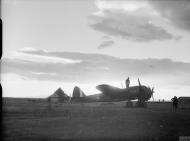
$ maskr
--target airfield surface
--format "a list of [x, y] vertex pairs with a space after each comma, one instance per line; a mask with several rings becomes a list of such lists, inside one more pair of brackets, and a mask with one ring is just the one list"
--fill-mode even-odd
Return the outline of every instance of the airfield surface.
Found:
[[13, 99], [3, 99], [3, 139], [10, 141], [41, 141], [84, 140], [89, 141], [102, 140], [104, 141], [109, 140], [113, 141], [118, 140], [143, 141], [178, 141], [180, 136], [190, 136], [190, 110], [180, 110], [173, 112], [171, 107], [171, 103], [167, 102], [163, 103], [148, 103], [148, 108], [125, 108], [125, 102], [84, 103], [64, 104], [59, 103], [51, 104], [41, 100]]

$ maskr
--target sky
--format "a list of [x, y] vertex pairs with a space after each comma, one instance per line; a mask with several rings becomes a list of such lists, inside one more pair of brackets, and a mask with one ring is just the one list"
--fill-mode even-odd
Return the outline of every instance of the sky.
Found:
[[171, 99], [174, 95], [179, 96], [190, 96], [190, 17], [190, 1], [186, 0], [88, 0], [2, 0], [1, 9], [1, 15], [3, 22], [3, 55], [1, 61], [1, 81], [4, 97], [38, 97], [45, 98], [52, 94], [57, 88], [61, 87], [68, 95], [72, 94], [74, 86], [78, 86], [88, 95], [101, 92], [95, 89], [96, 85], [105, 83], [119, 87], [124, 86], [124, 82], [127, 77], [130, 77], [131, 85], [137, 85], [137, 79], [140, 78], [141, 83], [155, 88], [154, 99]]

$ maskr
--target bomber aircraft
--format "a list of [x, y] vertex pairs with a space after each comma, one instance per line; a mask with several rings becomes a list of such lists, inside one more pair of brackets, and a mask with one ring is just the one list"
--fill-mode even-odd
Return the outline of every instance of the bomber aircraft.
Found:
[[73, 92], [73, 97], [71, 101], [86, 102], [96, 102], [113, 101], [126, 101], [128, 102], [132, 100], [137, 100], [139, 104], [144, 105], [146, 101], [147, 101], [152, 97], [153, 99], [154, 88], [151, 88], [147, 86], [141, 85], [141, 84], [138, 78], [138, 84], [140, 85], [134, 86], [129, 86], [130, 80], [129, 82], [129, 77], [126, 81], [126, 88], [120, 88], [112, 86], [107, 84], [103, 84], [96, 86], [97, 89], [103, 93], [86, 96], [82, 91], [81, 89], [77, 87], [77, 89], [75, 88]]

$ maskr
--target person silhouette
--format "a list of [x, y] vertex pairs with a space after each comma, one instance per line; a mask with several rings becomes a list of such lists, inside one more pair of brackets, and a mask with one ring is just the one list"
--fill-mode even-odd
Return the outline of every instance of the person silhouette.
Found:
[[126, 88], [129, 88], [130, 82], [130, 81], [129, 77], [128, 77], [125, 82], [126, 84]]
[[172, 99], [173, 106], [173, 110], [176, 111], [178, 107], [178, 99], [175, 95]]

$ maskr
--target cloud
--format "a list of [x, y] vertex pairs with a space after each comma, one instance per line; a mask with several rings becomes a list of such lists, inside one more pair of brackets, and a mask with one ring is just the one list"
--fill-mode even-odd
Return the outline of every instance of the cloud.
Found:
[[152, 6], [161, 14], [161, 16], [165, 17], [169, 22], [177, 27], [182, 28], [180, 29], [190, 30], [190, 1], [188, 0], [171, 0], [161, 1], [155, 0], [153, 1], [148, 1], [151, 5]]
[[103, 41], [98, 47], [98, 49], [103, 49], [111, 46], [114, 45], [114, 41], [110, 40], [106, 41]]
[[109, 36], [105, 35], [101, 37], [103, 38], [101, 39], [106, 40], [110, 40], [112, 38]]
[[13, 54], [8, 58], [15, 59], [20, 60], [20, 59], [24, 61], [36, 62], [47, 63], [59, 63], [66, 64], [79, 63], [82, 61], [80, 60], [74, 60], [66, 58], [59, 57], [55, 56], [50, 56], [42, 55], [40, 54], [48, 53], [47, 51], [43, 50], [39, 50], [32, 48], [30, 48], [26, 47], [28, 48], [23, 48], [19, 50]]
[[29, 51], [31, 52], [26, 54], [37, 54], [42, 57], [44, 56], [48, 57], [52, 57], [65, 58], [72, 60], [81, 60], [81, 62], [76, 63], [72, 63], [66, 64], [58, 62], [49, 62], [26, 60], [21, 58], [17, 59], [13, 58], [3, 58], [1, 63], [2, 69], [2, 74], [13, 73], [19, 75], [24, 78], [30, 80], [53, 81], [70, 82], [89, 83], [105, 81], [120, 81], [129, 76], [132, 77], [138, 77], [142, 78], [145, 77], [150, 78], [155, 80], [161, 80], [160, 84], [164, 85], [173, 84], [186, 85], [190, 85], [190, 78], [189, 80], [190, 72], [190, 63], [179, 62], [175, 62], [171, 60], [167, 59], [145, 59], [141, 60], [135, 59], [122, 59], [114, 57], [101, 54], [86, 54], [74, 52], [44, 52], [40, 51], [41, 55], [37, 51], [33, 52]]
[[101, 11], [106, 10], [112, 9], [117, 10], [131, 11], [135, 11], [139, 9], [143, 8], [147, 6], [147, 2], [144, 0], [138, 1], [140, 0], [136, 0], [130, 1], [132, 0], [125, 1], [111, 0], [113, 1], [102, 0], [98, 0], [97, 2], [96, 0], [96, 5]]
[[20, 49], [19, 48], [18, 52], [41, 52], [39, 51], [43, 52], [47, 52], [48, 51], [36, 49], [32, 47], [25, 47]]
[[156, 26], [154, 22], [152, 22], [155, 17], [158, 17], [159, 13], [153, 9], [152, 8], [148, 2], [144, 1], [97, 1], [96, 5], [98, 9], [98, 11], [93, 13], [92, 14], [89, 18], [90, 24], [89, 22], [90, 27], [91, 27], [96, 30], [104, 33], [111, 36], [115, 36], [134, 41], [142, 41], [165, 40], [169, 40], [174, 38], [174, 36], [161, 26], [157, 25]]

